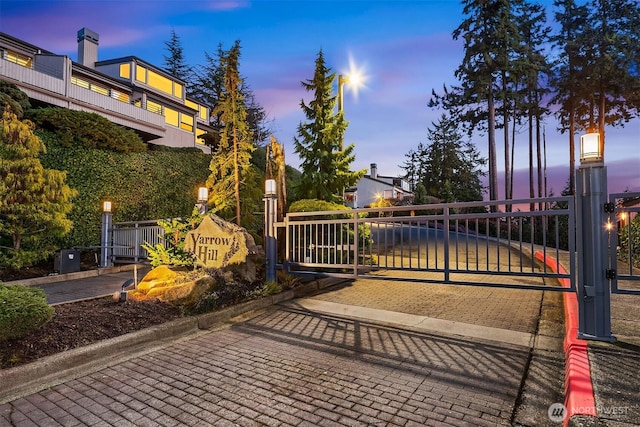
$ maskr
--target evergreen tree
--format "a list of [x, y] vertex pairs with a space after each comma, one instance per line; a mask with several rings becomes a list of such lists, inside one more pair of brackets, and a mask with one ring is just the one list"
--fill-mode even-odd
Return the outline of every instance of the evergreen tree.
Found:
[[569, 141], [569, 175], [568, 194], [575, 195], [575, 145], [574, 136], [576, 132], [578, 103], [576, 94], [580, 91], [582, 80], [585, 76], [581, 75], [584, 67], [580, 63], [583, 34], [587, 27], [583, 23], [587, 21], [588, 9], [586, 5], [578, 6], [574, 0], [554, 0], [554, 6], [558, 9], [555, 15], [555, 20], [559, 24], [559, 28], [551, 38], [552, 43], [560, 52], [553, 65], [553, 75], [551, 83], [555, 90], [555, 96], [552, 101], [560, 106], [556, 115], [560, 122], [560, 131], [568, 133]]
[[242, 80], [239, 74], [240, 42], [236, 41], [234, 45], [221, 59], [221, 63], [224, 67], [224, 89], [219, 103], [212, 113], [220, 119], [220, 137], [219, 142], [213, 154], [210, 166], [211, 174], [207, 181], [207, 186], [211, 189], [209, 202], [215, 212], [227, 212], [235, 210], [236, 223], [240, 226], [242, 221], [241, 198], [241, 188], [247, 185], [247, 179], [250, 174], [251, 164], [251, 153], [255, 150], [253, 139], [247, 119], [247, 113], [243, 94], [241, 90]]
[[30, 108], [30, 103], [28, 95], [19, 89], [15, 84], [0, 80], [0, 112], [6, 107], [16, 115], [18, 119], [22, 119], [26, 110]]
[[345, 188], [353, 186], [364, 176], [366, 170], [353, 172], [348, 169], [355, 158], [353, 143], [341, 150], [341, 143], [347, 125], [342, 112], [335, 113], [336, 98], [333, 94], [333, 84], [336, 76], [325, 64], [322, 49], [317, 56], [313, 79], [302, 82], [302, 86], [309, 92], [314, 92], [314, 99], [307, 104], [302, 100], [300, 105], [308, 122], [298, 124], [298, 137], [294, 138], [295, 151], [302, 161], [302, 175], [299, 185], [296, 190], [298, 199], [316, 199], [331, 202], [342, 202], [342, 193]]
[[40, 162], [39, 155], [45, 148], [44, 144], [33, 132], [32, 122], [19, 120], [14, 112], [5, 107], [0, 124], [0, 267], [8, 267], [19, 268], [47, 258], [53, 254], [56, 249], [49, 239], [65, 235], [73, 227], [67, 216], [72, 207], [70, 199], [78, 193], [65, 185], [66, 173], [57, 170], [45, 169]]
[[185, 62], [182, 45], [179, 38], [174, 29], [171, 29], [170, 40], [165, 42], [165, 46], [168, 52], [168, 55], [164, 55], [165, 64], [165, 69], [173, 76], [189, 84], [191, 69]]
[[470, 129], [486, 129], [488, 141], [489, 167], [489, 194], [491, 200], [496, 200], [498, 196], [496, 137], [496, 105], [498, 85], [497, 76], [498, 71], [505, 68], [511, 51], [510, 41], [514, 36], [514, 30], [510, 18], [510, 4], [508, 0], [485, 1], [481, 0], [463, 0], [464, 7], [463, 12], [467, 16], [453, 34], [454, 39], [462, 38], [465, 42], [465, 54], [462, 62], [454, 74], [462, 81], [460, 102], [469, 107], [463, 120], [470, 125]]
[[[204, 139], [207, 145], [215, 149], [219, 141], [219, 132], [223, 126], [219, 113], [213, 113], [221, 101], [225, 90], [224, 86], [225, 70], [224, 59], [228, 54], [220, 43], [214, 56], [205, 52], [205, 65], [199, 67], [194, 70], [193, 84], [189, 88], [189, 95], [210, 107], [212, 112], [209, 124], [218, 132], [211, 134], [207, 134]], [[254, 141], [254, 146], [264, 142], [271, 132], [265, 124], [266, 116], [264, 109], [256, 100], [245, 80], [241, 77], [240, 91], [243, 97], [247, 114], [247, 119]]]
[[481, 157], [473, 145], [468, 142], [464, 142], [457, 124], [452, 118], [442, 115], [438, 123], [432, 123], [433, 128], [428, 130], [429, 143], [425, 145], [419, 144], [418, 151], [411, 151], [407, 154], [408, 160], [404, 168], [406, 172], [409, 168], [408, 163], [415, 161], [420, 163], [412, 165], [413, 170], [418, 171], [416, 190], [416, 198], [418, 188], [423, 187], [427, 195], [435, 197], [447, 202], [462, 201], [473, 201], [482, 200], [483, 187], [480, 180], [484, 173], [481, 169], [487, 161]]

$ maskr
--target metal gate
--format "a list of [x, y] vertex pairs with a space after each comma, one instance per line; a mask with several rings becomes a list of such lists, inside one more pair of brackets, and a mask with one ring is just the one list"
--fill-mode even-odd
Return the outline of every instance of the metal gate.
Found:
[[609, 216], [608, 222], [609, 236], [609, 265], [607, 271], [607, 277], [611, 282], [611, 293], [640, 295], [640, 242], [633, 237], [640, 234], [640, 193], [616, 193], [609, 195], [609, 203], [607, 209]]
[[[302, 213], [288, 213], [283, 222], [276, 224], [279, 236], [285, 237], [286, 246], [278, 261], [281, 267], [292, 273], [348, 277], [374, 277], [378, 279], [411, 280], [426, 282], [564, 291], [575, 291], [575, 216], [574, 197], [555, 197], [551, 198], [484, 202], [473, 202]], [[544, 259], [553, 258], [568, 266], [569, 272], [559, 271], [536, 259], [536, 251]], [[557, 281], [547, 279], [569, 279], [570, 287], [557, 286]], [[537, 210], [529, 209], [534, 203]]]
[[167, 244], [161, 237], [164, 233], [163, 228], [158, 225], [158, 220], [150, 220], [148, 221], [135, 221], [114, 223], [111, 229], [111, 240], [102, 248], [108, 252], [107, 258], [110, 264], [147, 263], [148, 252], [142, 247], [142, 243], [148, 243], [153, 246], [157, 244]]

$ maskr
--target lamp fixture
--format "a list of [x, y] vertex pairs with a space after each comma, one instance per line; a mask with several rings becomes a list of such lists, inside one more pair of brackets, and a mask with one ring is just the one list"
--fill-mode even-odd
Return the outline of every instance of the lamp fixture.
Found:
[[584, 163], [603, 162], [603, 154], [602, 150], [603, 148], [600, 143], [600, 134], [597, 132], [591, 131], [581, 136], [580, 153], [580, 162]]
[[207, 202], [208, 202], [208, 188], [206, 187], [199, 187], [198, 192], [198, 202], [202, 203]]
[[273, 179], [267, 179], [265, 182], [265, 195], [269, 196], [273, 196], [276, 195], [276, 181]]

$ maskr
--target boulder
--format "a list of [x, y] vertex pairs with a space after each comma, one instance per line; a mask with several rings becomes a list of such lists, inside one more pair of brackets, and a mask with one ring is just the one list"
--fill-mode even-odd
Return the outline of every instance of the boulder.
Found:
[[128, 292], [127, 299], [136, 300], [156, 299], [180, 305], [188, 305], [195, 302], [215, 284], [215, 279], [208, 275], [202, 269], [202, 275], [194, 278], [194, 273], [181, 270], [174, 270], [167, 266], [159, 266], [150, 271], [143, 279], [135, 290]]

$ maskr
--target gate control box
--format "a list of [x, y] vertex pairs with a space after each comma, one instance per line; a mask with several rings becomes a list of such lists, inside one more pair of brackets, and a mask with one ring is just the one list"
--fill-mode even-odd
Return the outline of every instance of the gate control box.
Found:
[[54, 266], [55, 270], [60, 274], [64, 274], [69, 273], [76, 272], [80, 271], [80, 254], [79, 250], [75, 249], [65, 249], [60, 251], [55, 255]]

